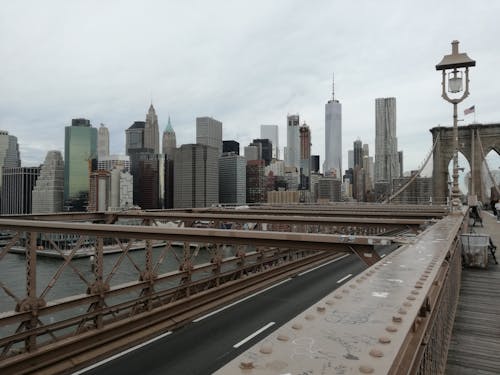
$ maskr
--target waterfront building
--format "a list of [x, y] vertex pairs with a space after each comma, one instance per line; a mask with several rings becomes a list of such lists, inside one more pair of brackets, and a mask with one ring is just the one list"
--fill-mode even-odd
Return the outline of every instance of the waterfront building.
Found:
[[40, 173], [32, 192], [32, 213], [57, 213], [63, 211], [64, 183], [64, 163], [61, 152], [53, 150], [48, 152], [41, 168]]
[[202, 144], [186, 144], [177, 149], [174, 160], [174, 208], [183, 208], [208, 207], [218, 203], [219, 193], [219, 170], [218, 166], [219, 152], [218, 148]]
[[244, 205], [246, 202], [246, 169], [247, 161], [245, 157], [232, 153], [223, 153], [219, 160], [219, 203], [224, 204]]
[[1, 199], [1, 209], [0, 211], [2, 215], [9, 214], [32, 214], [32, 191], [35, 185], [37, 179], [40, 173], [40, 167], [3, 167]]
[[223, 149], [222, 148], [223, 143], [222, 138], [222, 122], [219, 121], [210, 117], [197, 117], [196, 120], [196, 140], [197, 144], [207, 145], [213, 147], [217, 148], [219, 155], [222, 154]]
[[12, 168], [21, 166], [19, 147], [17, 140], [17, 137], [8, 134], [8, 132], [0, 129], [0, 188], [1, 190], [2, 178], [2, 171], [3, 167], [8, 167]]
[[332, 98], [325, 105], [325, 152], [324, 169], [323, 169], [325, 176], [332, 176], [340, 179], [342, 174], [342, 104], [335, 98], [334, 85], [334, 80], [332, 83]]
[[64, 161], [65, 165], [64, 176], [64, 197], [66, 209], [72, 211], [85, 211], [88, 202], [89, 184], [90, 173], [92, 170], [92, 161], [97, 159], [97, 129], [91, 126], [90, 121], [86, 119], [81, 118], [77, 119], [73, 119], [71, 126], [65, 127], [65, 154]]
[[272, 145], [272, 158], [274, 159], [278, 159], [280, 158], [279, 147], [279, 129], [278, 125], [261, 125], [260, 130], [260, 138], [263, 139], [269, 139]]

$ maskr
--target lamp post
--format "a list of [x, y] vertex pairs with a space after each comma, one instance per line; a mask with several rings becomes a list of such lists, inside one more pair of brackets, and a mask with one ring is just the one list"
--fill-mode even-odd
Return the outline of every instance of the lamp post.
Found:
[[[442, 70], [442, 98], [453, 104], [453, 146], [454, 150], [453, 155], [453, 180], [451, 199], [451, 208], [452, 212], [461, 211], [461, 203], [458, 179], [458, 131], [457, 104], [463, 101], [469, 94], [469, 67], [475, 66], [476, 62], [468, 57], [466, 53], [459, 53], [458, 48], [459, 41], [455, 40], [452, 43], [452, 53], [444, 56], [440, 63], [436, 66], [436, 70]], [[452, 94], [457, 94], [464, 91], [460, 97], [449, 98], [448, 92]], [[463, 80], [465, 74], [465, 90], [463, 91]]]

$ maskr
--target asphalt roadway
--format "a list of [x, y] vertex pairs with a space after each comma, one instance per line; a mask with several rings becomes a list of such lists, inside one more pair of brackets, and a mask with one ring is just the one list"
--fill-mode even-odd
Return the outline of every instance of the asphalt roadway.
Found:
[[[243, 352], [256, 342], [265, 337], [285, 323], [362, 271], [366, 267], [353, 253], [340, 259], [312, 269], [284, 281], [255, 295], [236, 302], [223, 309], [199, 318], [179, 329], [131, 349], [123, 353], [74, 373], [74, 375], [131, 375], [166, 375], [170, 374], [183, 375], [203, 375], [212, 373]], [[385, 249], [378, 252], [383, 256], [390, 251]]]

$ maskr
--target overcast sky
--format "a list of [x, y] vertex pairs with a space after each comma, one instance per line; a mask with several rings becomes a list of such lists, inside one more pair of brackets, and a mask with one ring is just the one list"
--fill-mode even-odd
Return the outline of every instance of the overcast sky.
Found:
[[[440, 97], [440, 74], [434, 68], [444, 55], [450, 53], [452, 39], [460, 40], [460, 49], [478, 62], [471, 72], [471, 96], [458, 107], [463, 119], [463, 109], [475, 105], [477, 122], [500, 122], [499, 88], [500, 84], [500, 1], [293, 1], [289, 0], [245, 1], [102, 1], [16, 1], [0, 0], [0, 128], [18, 137], [24, 166], [42, 163], [48, 149], [64, 150], [64, 128], [76, 117], [89, 118], [95, 127], [104, 122], [111, 132], [111, 153], [124, 153], [125, 129], [137, 120], [144, 120], [151, 100], [156, 108], [162, 132], [170, 114], [179, 145], [195, 142], [195, 117], [211, 116], [223, 122], [223, 139], [237, 139], [243, 147], [260, 135], [260, 124], [280, 125], [280, 147], [286, 144], [286, 115], [297, 112], [312, 130], [313, 154], [324, 156], [324, 105], [331, 96], [331, 78], [335, 71], [335, 93], [343, 108], [343, 168], [347, 167], [347, 151], [358, 137], [374, 151], [374, 102], [376, 97], [397, 97], [397, 130], [399, 149], [404, 150], [405, 171], [416, 168], [431, 148], [430, 128], [438, 125], [451, 126], [452, 106]], [[475, 116], [467, 115], [464, 122], [472, 122]]]

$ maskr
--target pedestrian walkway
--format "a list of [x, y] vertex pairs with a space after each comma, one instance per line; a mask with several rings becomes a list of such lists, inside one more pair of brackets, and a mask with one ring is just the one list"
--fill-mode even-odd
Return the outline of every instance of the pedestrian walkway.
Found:
[[[463, 268], [460, 294], [447, 361], [446, 374], [455, 375], [467, 374], [491, 375], [500, 373], [500, 265], [495, 265], [491, 257], [487, 269]], [[470, 228], [476, 233], [484, 233], [489, 235], [498, 249], [497, 254], [497, 260], [500, 254], [500, 224], [491, 213], [482, 211], [483, 227], [476, 227]]]

